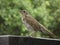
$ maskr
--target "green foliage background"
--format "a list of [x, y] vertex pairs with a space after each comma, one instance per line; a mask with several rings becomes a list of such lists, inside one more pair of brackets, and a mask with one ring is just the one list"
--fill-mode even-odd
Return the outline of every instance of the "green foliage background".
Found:
[[[26, 28], [22, 23], [21, 19], [21, 15], [19, 11], [19, 10], [24, 9], [26, 10], [35, 18], [42, 24], [49, 29], [58, 36], [60, 36], [60, 0], [0, 0], [0, 35], [6, 35], [4, 34], [11, 35], [19, 35], [24, 36], [28, 34], [28, 32]], [[38, 35], [39, 35], [39, 34], [38, 33]]]

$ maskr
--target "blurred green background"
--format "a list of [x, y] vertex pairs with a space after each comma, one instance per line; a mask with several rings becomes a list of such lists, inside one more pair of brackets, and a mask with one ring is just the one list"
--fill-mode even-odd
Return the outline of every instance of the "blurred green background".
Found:
[[[25, 35], [29, 34], [25, 26], [24, 27], [24, 23], [23, 25], [21, 19], [21, 15], [19, 11], [19, 10], [24, 9], [28, 11], [36, 20], [37, 18], [37, 22], [38, 21], [50, 30], [59, 37], [60, 37], [60, 0], [0, 0], [0, 35], [7, 35], [5, 34], [10, 35], [14, 35], [27, 36]], [[36, 34], [39, 35], [41, 34]], [[42, 38], [42, 35], [41, 36]], [[45, 36], [45, 35], [44, 34], [44, 36]]]

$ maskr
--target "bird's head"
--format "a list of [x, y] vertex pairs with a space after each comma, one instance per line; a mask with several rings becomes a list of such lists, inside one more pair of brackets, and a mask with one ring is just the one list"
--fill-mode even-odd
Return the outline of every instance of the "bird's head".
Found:
[[27, 16], [28, 14], [29, 13], [25, 10], [20, 10], [20, 12], [23, 16]]

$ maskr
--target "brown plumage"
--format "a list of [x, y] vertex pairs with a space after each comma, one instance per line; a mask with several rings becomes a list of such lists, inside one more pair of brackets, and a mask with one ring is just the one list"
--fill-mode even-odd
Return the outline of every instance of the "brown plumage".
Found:
[[25, 10], [21, 10], [20, 13], [22, 14], [22, 18], [23, 22], [29, 30], [40, 31], [45, 34], [48, 34], [50, 37], [55, 38], [56, 37], [55, 34], [54, 34], [49, 30], [46, 28], [35, 19]]

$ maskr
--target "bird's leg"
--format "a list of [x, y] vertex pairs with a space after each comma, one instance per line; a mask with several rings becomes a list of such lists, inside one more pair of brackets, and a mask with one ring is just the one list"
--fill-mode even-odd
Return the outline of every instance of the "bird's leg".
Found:
[[29, 31], [29, 34], [25, 36], [32, 37], [36, 37], [36, 32], [34, 31]]
[[31, 31], [29, 35], [31, 37], [41, 37], [41, 33], [38, 31]]
[[35, 37], [35, 31], [31, 31], [33, 32], [29, 32], [31, 33], [29, 34], [31, 37]]

